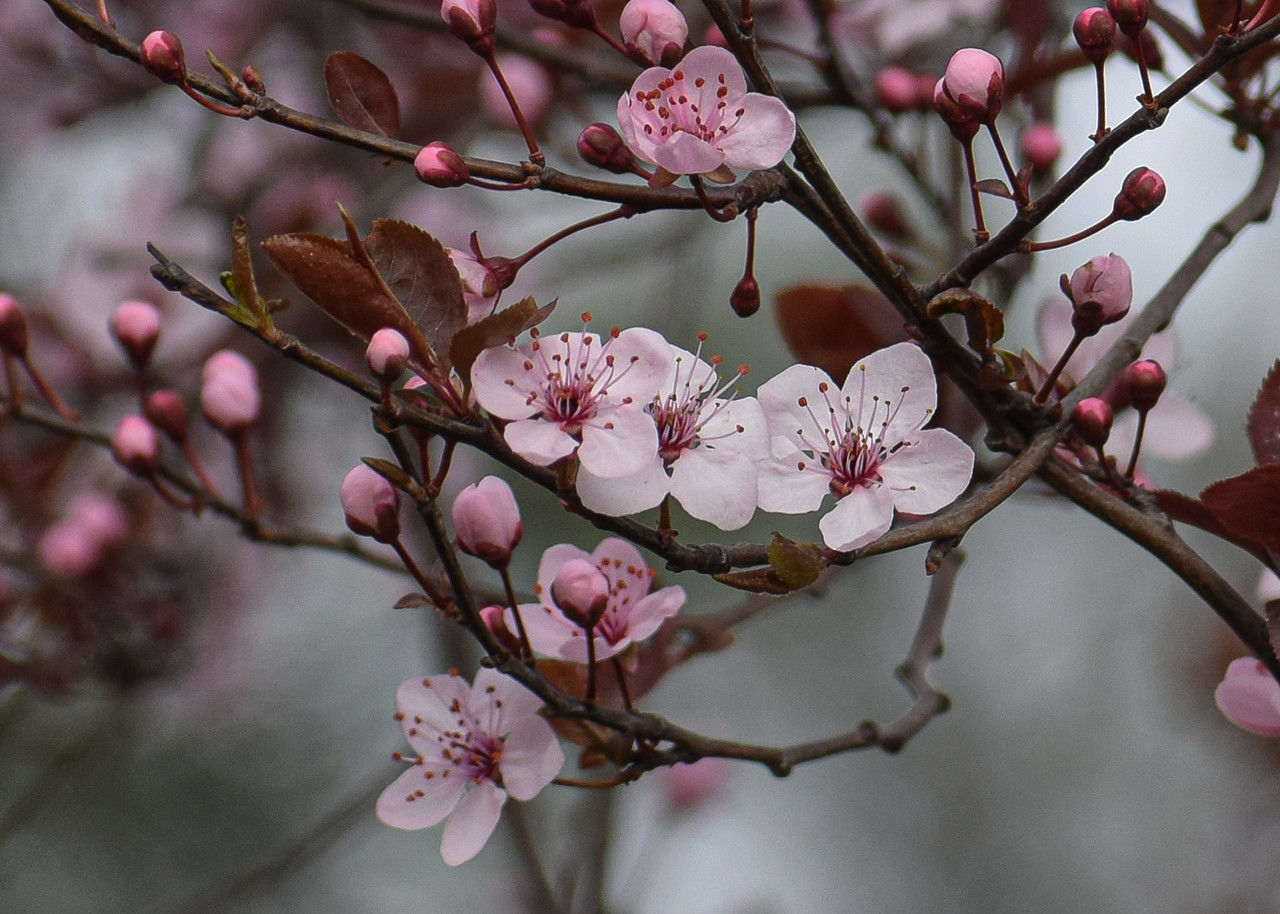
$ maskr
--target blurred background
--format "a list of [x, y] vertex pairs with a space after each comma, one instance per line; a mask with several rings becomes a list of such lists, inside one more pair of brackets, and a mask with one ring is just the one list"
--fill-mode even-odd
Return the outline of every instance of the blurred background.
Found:
[[[1241, 645], [1180, 581], [1147, 554], [1034, 483], [970, 532], [934, 680], [955, 702], [896, 758], [871, 751], [802, 766], [784, 781], [744, 762], [651, 776], [602, 796], [555, 787], [505, 818], [483, 855], [455, 871], [439, 860], [439, 829], [403, 834], [376, 821], [372, 801], [399, 771], [393, 697], [398, 682], [458, 663], [454, 634], [426, 611], [391, 608], [411, 583], [345, 556], [246, 543], [219, 517], [178, 518], [97, 450], [10, 423], [0, 426], [0, 614], [0, 907], [15, 912], [522, 911], [528, 878], [516, 836], [523, 823], [555, 886], [579, 885], [572, 911], [661, 912], [1250, 912], [1280, 911], [1280, 749], [1230, 726], [1213, 707], [1212, 690]], [[477, 229], [487, 252], [512, 256], [601, 206], [543, 195], [425, 188], [406, 167], [264, 124], [218, 118], [131, 65], [78, 43], [38, 0], [0, 0], [0, 225], [0, 288], [21, 300], [33, 324], [32, 357], [94, 428], [108, 432], [133, 403], [133, 377], [106, 330], [111, 309], [129, 297], [154, 302], [166, 319], [153, 374], [193, 398], [204, 357], [232, 345], [259, 365], [267, 408], [251, 443], [272, 515], [294, 527], [342, 532], [338, 481], [364, 455], [384, 456], [362, 402], [268, 353], [229, 324], [162, 290], [147, 275], [149, 240], [210, 285], [230, 263], [229, 218], [245, 213], [257, 238], [298, 228], [339, 235], [338, 201], [363, 225], [383, 214], [413, 221], [457, 248]], [[817, 596], [791, 598], [741, 626], [735, 647], [675, 670], [642, 706], [715, 735], [781, 745], [899, 716], [910, 702], [891, 674], [906, 652], [927, 591], [922, 548], [858, 563]], [[781, 206], [762, 212], [757, 266], [766, 308], [742, 321], [727, 303], [744, 258], [744, 229], [691, 214], [649, 214], [572, 239], [531, 262], [508, 295], [561, 301], [550, 326], [570, 330], [586, 308], [604, 325], [650, 325], [684, 347], [703, 329], [730, 365], [749, 361], [754, 385], [794, 361], [777, 331], [771, 299], [796, 284], [860, 281], [815, 229]], [[202, 49], [263, 71], [271, 95], [299, 109], [327, 115], [322, 72], [327, 53], [350, 48], [384, 67], [402, 96], [404, 140], [447, 139], [466, 153], [515, 163], [524, 147], [483, 93], [479, 64], [457, 40], [372, 20], [343, 2], [109, 2], [123, 32], [135, 39], [160, 26], [182, 36], [190, 65], [205, 70]], [[1037, 351], [1035, 311], [1065, 273], [1096, 254], [1120, 252], [1134, 268], [1136, 302], [1145, 301], [1251, 179], [1258, 149], [1233, 149], [1230, 129], [1208, 111], [1224, 98], [1207, 86], [1156, 131], [1130, 144], [1043, 228], [1043, 238], [1069, 234], [1108, 211], [1122, 176], [1139, 164], [1158, 169], [1170, 192], [1154, 216], [1034, 259], [1008, 299], [1008, 349]], [[1153, 485], [1191, 493], [1254, 465], [1243, 430], [1249, 403], [1280, 350], [1275, 294], [1276, 225], [1248, 229], [1190, 295], [1176, 320], [1178, 358], [1171, 385], [1214, 420], [1215, 444], [1190, 460], [1143, 462]], [[938, 73], [954, 49], [973, 42], [1005, 57], [1014, 46], [999, 2], [846, 3], [842, 46], [864, 78], [890, 63]], [[886, 156], [870, 152], [866, 117], [843, 108], [811, 106], [799, 118], [851, 200], [891, 188], [916, 226], [907, 253], [919, 281], [941, 272], [952, 236]], [[533, 70], [521, 78], [553, 164], [588, 174], [571, 145], [583, 124], [611, 120], [620, 85]], [[45, 537], [87, 492], [110, 496], [125, 511], [129, 534], [100, 567], [67, 569]], [[602, 535], [561, 511], [551, 495], [520, 488], [527, 534], [512, 571], [529, 588], [542, 548], [566, 540], [591, 550]], [[1078, 67], [1036, 102], [1056, 115], [1067, 165], [1088, 148], [1094, 119], [1092, 72]], [[359, 369], [362, 348], [296, 293], [280, 324], [335, 360]], [[1260, 568], [1246, 553], [1191, 530], [1187, 536], [1245, 595], [1254, 596]], [[762, 33], [805, 44], [804, 4], [761, 3]], [[815, 519], [761, 515], [735, 539], [817, 538]], [[738, 598], [712, 582], [659, 571], [690, 593], [685, 613], [712, 613]], [[196, 446], [223, 487], [236, 488], [231, 447], [208, 428], [193, 429]], [[1128, 114], [1140, 86], [1133, 65], [1118, 57], [1107, 65], [1113, 121]], [[895, 134], [936, 159], [949, 141], [929, 118], [907, 115]], [[1046, 48], [1067, 47], [1075, 4], [1043, 4]], [[447, 492], [494, 470], [483, 457], [460, 453]], [[551, 25], [515, 2], [499, 4], [504, 22], [519, 30]], [[681, 517], [681, 537], [709, 541], [718, 532]], [[812, 82], [802, 64], [778, 54], [784, 79]], [[577, 33], [560, 33], [571, 52], [601, 51]], [[1184, 70], [1187, 60], [1162, 40], [1168, 73]], [[290, 291], [263, 258], [258, 268], [269, 289]], [[598, 853], [604, 860], [599, 889], [583, 872]], [[699, 5], [679, 0], [700, 42]], [[997, 226], [1012, 210], [995, 200], [987, 216]], [[599, 3], [600, 20], [613, 24], [619, 4]], [[1030, 119], [1011, 104], [1007, 130]], [[1190, 22], [1191, 4], [1165, 5]]]

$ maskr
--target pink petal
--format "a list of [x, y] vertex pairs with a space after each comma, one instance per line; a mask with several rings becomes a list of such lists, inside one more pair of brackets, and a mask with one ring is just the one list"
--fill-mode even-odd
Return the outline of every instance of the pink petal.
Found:
[[674, 361], [671, 345], [658, 333], [650, 329], [637, 327], [624, 330], [610, 344], [609, 351], [617, 367], [617, 375], [608, 381], [608, 398], [611, 403], [622, 406], [628, 397], [638, 407], [652, 399], [669, 375]]
[[501, 766], [503, 782], [512, 797], [522, 801], [531, 799], [557, 775], [563, 766], [565, 757], [553, 730], [546, 720], [535, 715], [523, 717], [512, 728], [503, 748]]
[[[404, 772], [381, 794], [376, 803], [376, 814], [381, 821], [390, 826], [406, 830], [415, 830], [436, 825], [454, 810], [466, 787], [466, 778], [443, 777], [429, 766], [413, 764]], [[430, 779], [425, 778], [429, 771], [436, 775]], [[423, 796], [417, 796], [417, 791], [423, 791]]]
[[1224, 715], [1238, 727], [1263, 736], [1280, 736], [1280, 686], [1263, 665], [1253, 658], [1240, 658], [1230, 663], [1223, 681], [1215, 691], [1215, 702]]
[[859, 487], [839, 500], [834, 508], [821, 519], [819, 527], [827, 547], [839, 551], [847, 551], [859, 548], [873, 541], [890, 528], [893, 516], [893, 505], [892, 496], [888, 487], [883, 485], [873, 488]]
[[743, 454], [712, 452], [705, 447], [688, 451], [677, 460], [670, 479], [671, 493], [691, 516], [711, 523], [723, 530], [735, 530], [749, 522], [755, 511], [758, 497], [756, 464]]
[[894, 507], [899, 511], [918, 515], [931, 514], [950, 504], [961, 495], [971, 480], [975, 457], [972, 449], [952, 433], [942, 429], [931, 429], [915, 433], [911, 444], [900, 447], [879, 468], [885, 487], [890, 490]]
[[578, 457], [584, 467], [595, 475], [610, 478], [629, 476], [642, 470], [656, 458], [658, 446], [657, 431], [651, 416], [638, 406], [599, 411], [595, 423], [582, 428], [582, 443], [578, 450]]
[[438, 757], [438, 746], [434, 740], [438, 732], [455, 728], [457, 714], [449, 709], [457, 701], [465, 706], [470, 694], [470, 685], [460, 676], [438, 675], [430, 677], [405, 680], [397, 689], [395, 701], [402, 728], [408, 741], [415, 751], [428, 758]]
[[[783, 438], [797, 448], [804, 447], [804, 439], [820, 442], [825, 438], [824, 428], [815, 421], [814, 416], [821, 416], [829, 427], [829, 419], [820, 385], [827, 384], [830, 396], [835, 397], [837, 388], [827, 373], [813, 366], [796, 364], [789, 367], [760, 386], [757, 392], [757, 397], [766, 418], [771, 438]], [[813, 407], [812, 411], [798, 405], [803, 397]], [[775, 443], [774, 456], [781, 456]], [[803, 437], [796, 433], [803, 429]]]
[[[622, 136], [626, 145], [638, 158], [647, 163], [654, 164], [653, 156], [656, 145], [638, 124], [637, 121], [643, 122], [640, 103], [634, 101], [632, 93], [628, 92], [620, 97], [617, 107], [617, 118]], [[639, 78], [631, 91], [636, 91], [640, 86]], [[664, 68], [650, 68], [666, 72]], [[638, 107], [633, 113], [633, 104]]]
[[576, 559], [594, 560], [585, 551], [571, 544], [561, 543], [552, 546], [546, 549], [540, 559], [537, 577], [540, 595], [547, 599], [550, 599], [550, 588], [557, 574], [562, 566], [569, 561]]
[[688, 133], [680, 132], [665, 142], [654, 146], [652, 152], [653, 163], [675, 174], [703, 174], [714, 170], [726, 161], [726, 156], [722, 151], [709, 143]]
[[[581, 638], [583, 630], [566, 618], [555, 608], [541, 604], [520, 604], [519, 608], [530, 643], [535, 652], [550, 656], [564, 656], [564, 646], [576, 637]], [[517, 629], [509, 611], [506, 618], [508, 628], [514, 633]]]
[[617, 537], [608, 537], [599, 543], [591, 556], [591, 560], [601, 567], [612, 586], [626, 579], [629, 587], [634, 587], [642, 595], [648, 592], [649, 586], [648, 566], [640, 552], [632, 543]]
[[807, 459], [797, 451], [792, 457], [759, 465], [757, 482], [759, 506], [762, 510], [774, 513], [797, 514], [813, 511], [820, 507], [825, 497], [829, 494], [830, 474], [817, 470], [800, 471], [796, 469], [796, 463]]
[[875, 351], [852, 367], [842, 389], [843, 394], [851, 398], [850, 410], [856, 423], [860, 402], [865, 416], [869, 416], [874, 408], [872, 397], [880, 397], [880, 414], [863, 424], [879, 428], [884, 416], [884, 402], [889, 402], [892, 419], [881, 434], [886, 445], [891, 446], [922, 427], [932, 417], [937, 401], [936, 380], [930, 360], [916, 344], [903, 342]]
[[615, 517], [634, 514], [657, 506], [670, 491], [671, 481], [664, 470], [662, 460], [655, 455], [654, 459], [637, 473], [622, 478], [608, 478], [595, 475], [584, 467], [579, 470], [575, 484], [579, 496], [584, 506], [593, 511]]
[[796, 133], [794, 116], [782, 101], [772, 96], [750, 93], [737, 106], [745, 112], [719, 144], [728, 166], [751, 170], [772, 168], [780, 162], [792, 145]]
[[495, 828], [507, 793], [490, 781], [483, 781], [468, 791], [447, 822], [442, 839], [441, 856], [448, 865], [457, 866], [475, 857], [483, 848]]
[[676, 614], [686, 601], [686, 593], [681, 586], [668, 586], [646, 596], [632, 608], [628, 618], [628, 632], [631, 641], [640, 641], [652, 636], [666, 619]]
[[470, 709], [482, 721], [493, 719], [488, 731], [491, 735], [500, 736], [507, 732], [516, 722], [529, 717], [540, 720], [536, 715], [543, 705], [542, 700], [514, 679], [493, 669], [483, 668], [476, 673], [470, 696]]
[[575, 439], [556, 424], [539, 418], [512, 421], [504, 430], [504, 437], [511, 448], [527, 460], [539, 466], [547, 466], [559, 459], [571, 455], [579, 446]]
[[747, 92], [747, 84], [740, 65], [732, 53], [724, 48], [713, 45], [702, 45], [690, 51], [679, 63], [675, 69], [683, 70], [689, 80], [693, 80], [700, 76], [706, 78], [709, 84], [715, 85], [720, 75], [724, 76], [723, 86], [728, 90], [725, 97], [731, 104]]
[[[516, 349], [504, 346], [486, 349], [477, 358], [472, 367], [471, 378], [476, 399], [485, 410], [496, 416], [506, 419], [523, 419], [534, 414], [537, 409], [536, 403], [529, 403], [529, 393], [538, 388], [538, 377], [535, 372], [525, 368], [527, 354]], [[516, 381], [514, 385], [506, 383], [509, 379]]]

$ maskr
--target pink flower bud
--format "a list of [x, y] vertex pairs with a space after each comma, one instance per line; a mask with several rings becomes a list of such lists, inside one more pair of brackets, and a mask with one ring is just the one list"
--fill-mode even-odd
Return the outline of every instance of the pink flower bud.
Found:
[[1087, 336], [1095, 335], [1101, 327], [1119, 320], [1129, 312], [1133, 295], [1131, 271], [1126, 261], [1118, 255], [1112, 254], [1095, 257], [1075, 271], [1064, 287], [1073, 303], [1072, 327], [1078, 333]]
[[491, 605], [480, 610], [481, 618], [503, 648], [513, 654], [520, 655], [521, 647], [518, 637], [511, 630], [506, 623], [505, 616], [506, 611], [502, 606]]
[[891, 237], [899, 239], [908, 239], [914, 237], [914, 231], [900, 201], [894, 196], [886, 192], [874, 191], [864, 196], [859, 203], [859, 207], [862, 211], [868, 223], [873, 227]]
[[737, 316], [744, 318], [749, 317], [758, 312], [761, 306], [761, 295], [758, 283], [753, 276], [745, 275], [737, 284], [731, 294], [730, 303], [732, 309]]
[[102, 493], [89, 491], [77, 495], [68, 506], [66, 523], [77, 526], [92, 540], [104, 549], [111, 549], [123, 545], [128, 539], [130, 531], [130, 515], [117, 499]]
[[970, 121], [976, 125], [993, 123], [1001, 108], [1004, 79], [1004, 69], [1000, 60], [982, 49], [967, 48], [956, 52], [950, 60], [943, 76], [935, 88], [934, 105], [955, 134], [958, 125], [967, 132]]
[[183, 47], [177, 36], [167, 31], [158, 30], [146, 35], [141, 44], [141, 62], [146, 69], [163, 82], [175, 85], [185, 83], [186, 73]]
[[1053, 126], [1046, 122], [1037, 122], [1028, 127], [1021, 135], [1020, 142], [1024, 157], [1036, 173], [1044, 173], [1050, 171], [1063, 150], [1061, 137]]
[[481, 559], [494, 568], [501, 569], [506, 567], [510, 560], [512, 552], [522, 538], [523, 530], [517, 503], [509, 485], [497, 476], [486, 476], [477, 483], [466, 487], [457, 496], [452, 507], [452, 516], [460, 550]]
[[112, 439], [112, 450], [116, 461], [132, 473], [141, 476], [152, 476], [159, 466], [160, 438], [155, 428], [143, 417], [136, 415], [131, 415], [123, 418], [117, 426]]
[[609, 581], [595, 564], [584, 559], [575, 558], [564, 563], [556, 574], [551, 587], [551, 598], [568, 619], [585, 629], [593, 628], [599, 621], [608, 605], [609, 591]]
[[1104, 399], [1095, 397], [1081, 400], [1073, 410], [1072, 419], [1076, 433], [1087, 444], [1094, 447], [1100, 447], [1106, 443], [1110, 433], [1114, 416], [1112, 408]]
[[161, 432], [176, 443], [180, 444], [186, 440], [188, 420], [188, 409], [180, 394], [171, 389], [160, 389], [149, 394], [145, 399], [143, 405], [143, 412], [147, 419]]
[[37, 544], [36, 551], [41, 564], [56, 576], [69, 579], [79, 578], [91, 571], [101, 562], [104, 556], [102, 547], [78, 525], [68, 522], [62, 522], [48, 528], [42, 535]]
[[1107, 8], [1121, 32], [1132, 38], [1144, 29], [1149, 17], [1150, 7], [1149, 0], [1106, 0]]
[[343, 479], [340, 489], [340, 498], [347, 526], [358, 535], [369, 536], [380, 542], [392, 544], [399, 536], [398, 508], [399, 494], [388, 480], [366, 465], [360, 464], [351, 470]]
[[1120, 380], [1127, 402], [1140, 412], [1147, 412], [1156, 405], [1167, 384], [1167, 375], [1159, 363], [1153, 360], [1142, 360], [1133, 363], [1127, 367], [1121, 375]]
[[629, 0], [620, 15], [619, 28], [625, 45], [629, 51], [635, 52], [656, 66], [680, 57], [688, 37], [688, 26], [681, 11], [667, 0]]
[[365, 353], [366, 362], [375, 378], [385, 383], [389, 384], [399, 379], [406, 367], [411, 347], [404, 335], [394, 328], [384, 327], [375, 332], [371, 337]]
[[678, 764], [658, 770], [668, 803], [673, 809], [685, 812], [691, 812], [702, 806], [723, 791], [730, 775], [730, 764], [727, 759], [711, 756], [692, 763]]
[[880, 70], [876, 75], [875, 84], [876, 97], [879, 104], [891, 113], [900, 114], [915, 109], [919, 104], [918, 83], [916, 75], [910, 71], [900, 67], [889, 67]]
[[443, 0], [440, 11], [442, 18], [453, 35], [468, 43], [477, 52], [492, 51], [497, 12], [495, 0]]
[[1088, 60], [1096, 64], [1103, 62], [1112, 50], [1116, 28], [1116, 21], [1108, 10], [1100, 7], [1091, 7], [1079, 13], [1073, 23], [1073, 34], [1078, 45]]
[[467, 183], [470, 177], [468, 167], [464, 159], [451, 147], [441, 141], [434, 141], [423, 147], [415, 157], [414, 166], [418, 178], [423, 182], [434, 187], [447, 188], [461, 186]]
[[110, 319], [110, 330], [136, 369], [147, 363], [156, 345], [161, 329], [161, 317], [154, 305], [143, 301], [126, 301], [115, 308]]
[[207, 420], [224, 434], [233, 435], [243, 431], [257, 419], [261, 408], [261, 402], [256, 371], [250, 362], [240, 354], [231, 350], [221, 350], [207, 360], [203, 369], [200, 397], [202, 410]]
[[1126, 177], [1120, 192], [1116, 197], [1113, 204], [1113, 210], [1118, 218], [1128, 221], [1135, 221], [1151, 213], [1163, 202], [1166, 194], [1166, 185], [1162, 177], [1155, 171], [1144, 166], [1133, 169]]
[[616, 129], [605, 123], [595, 123], [590, 125], [581, 132], [577, 141], [577, 148], [581, 158], [587, 163], [616, 174], [633, 173], [635, 166], [635, 158]]
[[16, 299], [7, 294], [0, 293], [0, 352], [13, 356], [25, 357], [29, 343], [29, 334], [25, 316]]

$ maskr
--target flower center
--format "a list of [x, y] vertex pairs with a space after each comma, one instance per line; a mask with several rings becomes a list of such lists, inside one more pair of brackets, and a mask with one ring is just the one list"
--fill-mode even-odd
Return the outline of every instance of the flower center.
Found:
[[[845, 395], [837, 402], [832, 402], [829, 383], [823, 382], [818, 385], [826, 407], [825, 423], [805, 396], [798, 399], [798, 405], [808, 412], [816, 428], [822, 432], [822, 442], [811, 442], [802, 430], [798, 430], [801, 440], [825, 473], [829, 475], [830, 491], [839, 499], [860, 487], [874, 488], [883, 482], [878, 470], [897, 446], [891, 448], [886, 445], [884, 435], [901, 405], [879, 395], [865, 396], [865, 388], [859, 395], [855, 413], [853, 396]], [[904, 395], [909, 388], [903, 388]]]
[[[747, 370], [744, 364], [725, 384], [719, 384], [719, 377], [714, 368], [709, 368], [699, 358], [707, 334], [701, 333], [698, 348], [691, 360], [682, 355], [676, 355], [674, 379], [671, 389], [664, 394], [660, 392], [646, 408], [655, 421], [659, 437], [659, 455], [669, 465], [686, 450], [701, 446], [714, 447], [714, 441], [723, 436], [708, 437], [702, 434], [704, 426], [734, 398], [737, 392], [729, 390]], [[712, 358], [712, 365], [720, 365], [721, 358], [717, 356]], [[740, 426], [730, 435], [744, 431]]]
[[682, 70], [676, 69], [653, 90], [635, 92], [635, 99], [642, 104], [647, 114], [644, 133], [660, 142], [668, 140], [680, 133], [687, 133], [713, 145], [731, 130], [745, 112], [744, 108], [729, 109], [728, 92], [725, 73], [719, 73], [710, 78], [699, 76], [690, 81]]
[[633, 356], [627, 364], [619, 366], [610, 350], [617, 335], [616, 331], [602, 342], [594, 335], [585, 332], [579, 335], [563, 334], [549, 340], [538, 337], [535, 330], [530, 359], [526, 360], [523, 368], [533, 376], [526, 402], [536, 405], [541, 418], [557, 424], [568, 434], [577, 435], [598, 416], [602, 403], [609, 394], [609, 387], [623, 377], [638, 358]]

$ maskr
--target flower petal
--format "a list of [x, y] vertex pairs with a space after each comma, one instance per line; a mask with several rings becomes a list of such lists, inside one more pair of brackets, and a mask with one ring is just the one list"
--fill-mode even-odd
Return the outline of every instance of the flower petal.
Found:
[[830, 490], [831, 475], [809, 464], [812, 468], [803, 471], [797, 469], [797, 464], [806, 461], [804, 455], [797, 450], [790, 459], [781, 459], [759, 465], [757, 483], [759, 507], [766, 512], [789, 514], [806, 513], [817, 509]]
[[425, 765], [414, 764], [385, 789], [376, 802], [376, 814], [383, 823], [396, 828], [414, 830], [436, 825], [455, 809], [466, 787], [467, 779], [456, 777], [441, 777], [439, 771]]
[[724, 98], [731, 103], [747, 93], [747, 86], [741, 65], [733, 54], [728, 49], [713, 45], [700, 45], [692, 50], [681, 59], [675, 70], [683, 71], [688, 79], [692, 81], [701, 76], [707, 79], [707, 96], [712, 98], [712, 90], [719, 84], [725, 88]]
[[975, 457], [972, 449], [951, 432], [941, 429], [931, 429], [919, 432], [890, 455], [880, 467], [879, 472], [885, 487], [890, 490], [894, 507], [899, 511], [919, 515], [930, 514], [952, 503], [965, 489], [971, 480]]
[[[827, 373], [816, 367], [807, 365], [792, 365], [760, 386], [756, 395], [766, 418], [771, 439], [781, 438], [798, 448], [809, 450], [815, 443], [825, 442], [830, 426], [820, 385], [826, 383], [829, 393], [836, 391], [836, 386]], [[801, 399], [806, 400], [813, 409], [798, 405]], [[817, 415], [824, 417], [825, 425], [816, 420]], [[775, 445], [774, 456], [782, 456]]]
[[493, 669], [483, 668], [476, 673], [470, 697], [470, 706], [474, 714], [482, 721], [490, 721], [488, 728], [489, 736], [502, 737], [521, 720], [532, 717], [539, 720], [537, 714], [543, 705], [542, 700], [514, 679]]
[[655, 164], [675, 174], [703, 174], [714, 170], [726, 161], [726, 157], [722, 151], [709, 143], [688, 133], [679, 132], [662, 144], [653, 147], [652, 157]]
[[936, 380], [930, 360], [916, 344], [903, 342], [873, 352], [852, 367], [842, 389], [854, 422], [881, 436], [886, 447], [891, 447], [921, 428], [933, 415], [937, 404]]
[[[583, 631], [578, 626], [566, 619], [558, 608], [542, 604], [520, 604], [519, 609], [531, 646], [535, 652], [550, 656], [564, 656], [564, 645], [576, 637], [581, 637]], [[517, 629], [509, 609], [506, 614], [507, 627], [514, 633]]]
[[598, 476], [615, 479], [640, 472], [656, 458], [658, 446], [657, 430], [652, 417], [638, 406], [601, 410], [594, 423], [582, 428], [582, 443], [578, 450], [578, 458], [588, 471]]
[[531, 799], [557, 775], [563, 766], [565, 757], [554, 731], [546, 720], [535, 715], [523, 717], [514, 724], [502, 750], [501, 770], [504, 785], [514, 799], [523, 801]]
[[671, 481], [664, 469], [661, 459], [655, 454], [654, 459], [638, 472], [625, 477], [611, 478], [597, 476], [584, 467], [579, 470], [575, 484], [579, 496], [584, 506], [589, 510], [615, 517], [634, 514], [657, 506], [670, 491]]
[[668, 586], [646, 596], [631, 608], [628, 618], [628, 633], [631, 641], [641, 641], [655, 633], [664, 621], [677, 613], [686, 601], [686, 593], [681, 586]]
[[795, 138], [796, 124], [794, 115], [779, 98], [749, 92], [737, 105], [743, 114], [719, 143], [727, 165], [752, 171], [775, 167], [788, 152]]
[[478, 854], [494, 831], [507, 796], [505, 791], [489, 781], [483, 781], [469, 790], [450, 817], [445, 827], [441, 848], [441, 855], [447, 865], [456, 866], [466, 862]]
[[756, 463], [743, 454], [712, 452], [703, 447], [685, 452], [676, 462], [669, 483], [671, 493], [691, 516], [711, 523], [723, 530], [736, 530], [749, 522], [756, 509], [758, 496]]
[[591, 556], [583, 550], [571, 544], [562, 543], [551, 546], [544, 551], [539, 562], [537, 578], [539, 595], [545, 600], [550, 601], [550, 588], [561, 567], [568, 562], [575, 559], [592, 560]]
[[882, 485], [872, 488], [858, 487], [838, 501], [834, 508], [821, 519], [819, 527], [827, 547], [839, 551], [850, 551], [870, 543], [888, 530], [892, 524], [893, 514], [892, 496], [887, 486]]
[[504, 438], [512, 449], [530, 462], [540, 466], [547, 466], [559, 459], [571, 455], [579, 446], [579, 442], [556, 424], [539, 418], [512, 421], [504, 430]]
[[1263, 665], [1253, 658], [1246, 657], [1235, 660], [1228, 667], [1224, 679], [1214, 693], [1215, 702], [1223, 714], [1238, 727], [1263, 736], [1280, 736], [1280, 686]]
[[530, 403], [530, 395], [539, 385], [540, 380], [537, 374], [526, 366], [529, 360], [526, 352], [506, 346], [487, 348], [477, 357], [472, 367], [471, 378], [476, 400], [489, 413], [504, 419], [523, 419], [534, 414], [538, 408], [536, 401]]
[[408, 741], [415, 751], [429, 759], [439, 757], [439, 747], [434, 738], [442, 731], [456, 728], [458, 713], [450, 708], [457, 706], [467, 707], [471, 687], [464, 678], [450, 674], [404, 680], [397, 689], [395, 701], [402, 728]]

